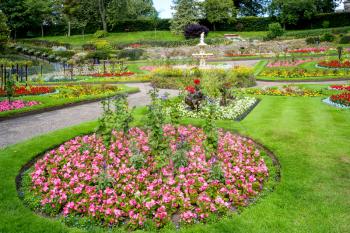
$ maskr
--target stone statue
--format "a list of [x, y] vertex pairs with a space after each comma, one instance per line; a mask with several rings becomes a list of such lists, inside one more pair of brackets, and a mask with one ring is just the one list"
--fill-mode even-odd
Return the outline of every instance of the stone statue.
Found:
[[202, 32], [200, 38], [200, 44], [205, 44], [204, 40], [205, 38], [205, 34], [206, 33]]

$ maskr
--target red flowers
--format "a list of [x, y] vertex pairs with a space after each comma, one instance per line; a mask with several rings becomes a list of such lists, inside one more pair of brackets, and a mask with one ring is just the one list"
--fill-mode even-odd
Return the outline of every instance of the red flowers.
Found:
[[342, 90], [349, 91], [350, 91], [350, 86], [342, 85], [334, 85], [329, 87], [332, 89], [342, 91]]
[[[55, 91], [55, 89], [50, 87], [46, 87], [32, 86], [28, 87], [22, 86], [20, 86], [15, 88], [15, 92], [14, 95], [17, 96], [34, 95], [46, 94], [51, 93]], [[6, 95], [6, 91], [4, 89], [0, 89], [0, 96], [4, 96]]]
[[350, 107], [350, 93], [348, 92], [346, 93], [336, 95], [332, 95], [330, 98], [331, 101], [335, 103], [349, 107]]
[[195, 90], [200, 90], [198, 89], [197, 89], [201, 82], [200, 79], [196, 79], [192, 82], [195, 84], [195, 87], [191, 86], [188, 86], [185, 88], [186, 90], [187, 91], [191, 94], [193, 94], [197, 91]]
[[186, 87], [186, 91], [187, 91], [192, 94], [193, 94], [197, 91], [196, 90], [193, 86], [188, 86]]
[[130, 44], [129, 47], [134, 48], [139, 48], [143, 45], [136, 43], [134, 44]]
[[98, 74], [94, 74], [91, 76], [96, 77], [118, 77], [127, 76], [131, 76], [135, 74], [136, 73], [130, 72], [126, 72], [122, 73], [108, 73]]
[[331, 68], [350, 68], [350, 61], [348, 60], [344, 62], [340, 62], [339, 60], [334, 60], [330, 61], [323, 61], [317, 64], [319, 65], [319, 66]]
[[319, 53], [324, 52], [328, 49], [324, 48], [302, 48], [304, 49], [288, 50], [289, 53]]

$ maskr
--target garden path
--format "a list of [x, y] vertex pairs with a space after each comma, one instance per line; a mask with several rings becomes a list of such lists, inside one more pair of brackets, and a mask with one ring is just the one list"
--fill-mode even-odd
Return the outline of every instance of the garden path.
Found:
[[[2, 148], [46, 133], [67, 127], [79, 124], [84, 122], [96, 120], [102, 112], [100, 102], [91, 103], [67, 108], [43, 113], [39, 114], [12, 119], [0, 122], [0, 148]], [[132, 83], [134, 84], [126, 84], [131, 87], [138, 87], [141, 91], [135, 94], [131, 94], [128, 99], [131, 106], [144, 106], [150, 103], [150, 99], [147, 93], [152, 89], [149, 83]], [[178, 91], [172, 90], [160, 90], [160, 94], [162, 95], [167, 92], [173, 96], [178, 94]]]

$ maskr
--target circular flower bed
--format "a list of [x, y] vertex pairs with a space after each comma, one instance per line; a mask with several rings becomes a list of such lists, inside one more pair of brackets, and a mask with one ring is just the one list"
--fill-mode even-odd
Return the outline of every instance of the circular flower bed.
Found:
[[349, 60], [342, 62], [338, 60], [333, 60], [329, 61], [323, 61], [318, 63], [318, 66], [328, 68], [350, 68], [350, 62]]
[[34, 105], [39, 105], [40, 103], [35, 101], [31, 101], [15, 100], [10, 102], [7, 100], [5, 100], [0, 102], [0, 112], [3, 112], [12, 110], [21, 109], [27, 107], [36, 106]]
[[206, 136], [202, 130], [191, 126], [175, 128], [170, 125], [165, 125], [163, 130], [169, 149], [169, 160], [160, 162], [153, 154], [148, 141], [147, 133], [138, 128], [131, 129], [127, 135], [115, 132], [110, 146], [106, 147], [101, 138], [95, 135], [78, 137], [47, 153], [43, 158], [36, 162], [34, 169], [30, 174], [31, 190], [37, 199], [40, 210], [52, 215], [64, 215], [66, 219], [73, 218], [87, 218], [96, 222], [100, 225], [109, 226], [126, 225], [134, 229], [143, 228], [145, 224], [151, 222], [160, 227], [170, 222], [182, 223], [191, 223], [204, 221], [212, 215], [223, 214], [233, 210], [240, 206], [246, 206], [252, 198], [258, 195], [269, 175], [267, 166], [259, 151], [251, 140], [227, 132], [219, 131], [219, 142], [217, 152], [210, 155], [205, 151], [205, 145]]

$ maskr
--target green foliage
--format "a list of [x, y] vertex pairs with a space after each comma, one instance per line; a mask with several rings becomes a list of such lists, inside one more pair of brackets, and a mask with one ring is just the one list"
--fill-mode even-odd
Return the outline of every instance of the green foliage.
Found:
[[131, 146], [132, 155], [130, 159], [131, 163], [132, 163], [134, 168], [136, 169], [140, 169], [143, 168], [144, 165], [146, 160], [145, 155], [142, 153], [140, 151], [137, 147], [137, 145], [133, 144]]
[[104, 101], [102, 102], [103, 108], [103, 112], [102, 116], [99, 120], [99, 126], [96, 132], [102, 137], [105, 144], [109, 145], [113, 137], [112, 131], [123, 132], [126, 137], [130, 128], [130, 124], [133, 120], [132, 115], [128, 108], [127, 95], [117, 95], [113, 101], [113, 107], [110, 100]]
[[269, 24], [269, 30], [267, 35], [267, 39], [270, 40], [274, 39], [283, 35], [284, 34], [284, 30], [280, 24], [278, 23], [271, 23], [273, 24]]
[[117, 55], [119, 60], [125, 58], [131, 60], [137, 60], [141, 59], [144, 53], [144, 50], [142, 49], [124, 49], [120, 51], [119, 51]]
[[108, 187], [112, 187], [115, 181], [113, 177], [109, 175], [107, 168], [105, 166], [104, 170], [102, 170], [97, 178], [96, 185], [97, 189], [100, 190], [104, 190]]
[[173, 33], [178, 34], [182, 34], [186, 26], [190, 25], [191, 24], [198, 24], [199, 13], [198, 10], [198, 5], [196, 0], [175, 0], [174, 3], [174, 8], [175, 12], [171, 21], [171, 24], [170, 29]]
[[341, 44], [349, 44], [350, 42], [350, 36], [345, 36], [341, 37], [341, 38], [339, 42]]
[[204, 12], [208, 21], [213, 24], [214, 24], [214, 31], [215, 29], [215, 25], [216, 23], [225, 22], [230, 22], [234, 20], [236, 16], [237, 13], [234, 4], [232, 0], [205, 0], [203, 4]]
[[[187, 154], [190, 148], [187, 142], [183, 140], [177, 143], [177, 145], [176, 152], [171, 155], [171, 158], [174, 164], [174, 167], [177, 168], [183, 167], [187, 167], [188, 163], [188, 161]], [[181, 135], [180, 138], [181, 140]]]
[[333, 42], [335, 40], [335, 36], [334, 35], [330, 33], [328, 33], [324, 34], [321, 38], [321, 41], [324, 42]]
[[166, 142], [166, 139], [163, 134], [163, 126], [165, 123], [165, 117], [163, 113], [163, 107], [162, 100], [158, 98], [159, 91], [155, 88], [149, 93], [152, 101], [148, 107], [147, 105], [146, 122], [146, 126], [149, 132], [149, 144], [157, 162], [159, 167], [164, 167], [168, 162], [168, 146]]
[[305, 40], [307, 44], [319, 44], [321, 40], [318, 36], [314, 37], [309, 37], [305, 39], [307, 40]]
[[340, 62], [341, 61], [343, 53], [343, 49], [344, 50], [342, 46], [341, 46], [337, 47], [338, 58]]
[[210, 177], [213, 180], [217, 180], [221, 182], [225, 182], [225, 178], [224, 173], [222, 170], [222, 166], [221, 164], [216, 162], [216, 163], [213, 164], [211, 168]]
[[86, 57], [87, 59], [91, 59], [95, 58], [101, 60], [108, 60], [106, 59], [110, 58], [110, 53], [107, 51], [101, 50], [97, 50], [99, 51], [90, 52]]
[[9, 29], [6, 23], [7, 21], [7, 19], [3, 12], [0, 9], [0, 50], [2, 49], [4, 45], [7, 41], [9, 37], [9, 33], [10, 33]]
[[108, 32], [103, 30], [99, 30], [95, 32], [93, 36], [93, 37], [97, 39], [106, 38], [108, 36]]
[[6, 96], [9, 102], [11, 102], [11, 98], [14, 96], [16, 84], [15, 77], [15, 75], [13, 75], [8, 77], [5, 83], [5, 88]]
[[206, 135], [206, 139], [204, 143], [204, 144], [206, 151], [206, 155], [208, 159], [210, 158], [217, 153], [219, 136], [218, 135], [218, 130], [216, 126], [215, 119], [214, 115], [216, 110], [214, 104], [210, 104], [210, 111], [206, 119], [204, 124], [203, 129]]
[[325, 28], [329, 28], [330, 24], [331, 23], [327, 20], [326, 20], [322, 22], [322, 27]]

